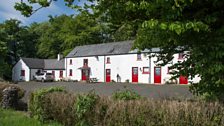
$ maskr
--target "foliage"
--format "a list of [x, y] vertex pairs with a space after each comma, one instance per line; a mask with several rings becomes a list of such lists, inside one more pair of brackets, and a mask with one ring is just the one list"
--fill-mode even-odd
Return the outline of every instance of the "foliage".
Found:
[[75, 16], [71, 15], [72, 16], [63, 15], [56, 17], [54, 17], [50, 16], [50, 18], [48, 22], [41, 23], [39, 24], [35, 23], [30, 26], [31, 32], [32, 31], [38, 35], [37, 42], [37, 55], [42, 58], [55, 58], [57, 54], [61, 53], [65, 55], [67, 55], [74, 47], [82, 45], [99, 43], [106, 42], [108, 38], [104, 35], [106, 34], [104, 26], [97, 22], [97, 20], [93, 18], [91, 14], [83, 12]]
[[93, 125], [89, 120], [88, 122], [88, 117], [91, 116], [92, 111], [95, 106], [96, 102], [96, 101], [98, 98], [98, 97], [95, 93], [91, 92], [90, 92], [86, 95], [78, 95], [77, 100], [76, 98], [75, 109], [76, 109], [75, 112], [78, 121], [76, 122], [76, 126], [89, 126]]
[[[177, 78], [181, 75], [191, 78], [197, 75], [201, 76], [201, 81], [197, 84], [191, 85], [191, 91], [196, 94], [202, 95], [206, 93], [214, 95], [220, 99], [223, 97], [224, 83], [224, 64], [223, 60], [224, 54], [224, 41], [223, 37], [224, 31], [223, 15], [224, 1], [220, 0], [161, 0], [149, 1], [141, 0], [137, 1], [129, 0], [115, 0], [111, 1], [99, 0], [94, 1], [92, 0], [87, 0], [95, 4], [86, 4], [82, 7], [78, 7], [76, 2], [67, 0], [64, 0], [69, 7], [80, 10], [82, 12], [86, 12], [90, 9], [94, 16], [100, 21], [109, 28], [109, 36], [114, 40], [131, 39], [136, 37], [135, 46], [141, 50], [144, 50], [145, 48], [160, 47], [161, 51], [158, 55], [158, 61], [163, 61], [162, 64], [157, 65], [163, 65], [171, 63], [174, 54], [185, 52], [185, 61], [174, 63], [171, 68], [177, 71], [173, 73]], [[21, 5], [25, 3], [21, 0], [21, 4], [20, 8], [16, 7], [16, 9], [22, 12], [25, 16], [29, 16], [33, 13], [26, 14], [27, 10], [29, 12], [30, 5]], [[52, 1], [29, 1], [30, 4], [38, 3], [41, 7], [46, 7], [50, 5]], [[120, 35], [124, 33], [126, 34], [124, 36]]]
[[18, 91], [18, 97], [19, 99], [23, 98], [25, 94], [25, 90], [14, 84], [10, 84], [2, 83], [0, 81], [0, 103], [2, 100], [2, 92], [5, 88], [10, 87], [15, 87]]
[[76, 122], [76, 117], [74, 105], [77, 98], [72, 94], [67, 93], [63, 92], [52, 92], [54, 93], [49, 93], [44, 96], [43, 101], [42, 108], [43, 106], [45, 121], [48, 120], [58, 120], [56, 121], [66, 126], [74, 126], [77, 121]]
[[136, 100], [141, 98], [141, 96], [135, 92], [130, 90], [127, 90], [123, 91], [118, 91], [112, 94], [114, 95], [113, 96], [112, 95], [113, 99], [118, 100]]
[[30, 115], [36, 119], [41, 120], [39, 121], [43, 122], [45, 118], [43, 106], [43, 99], [46, 94], [54, 92], [65, 92], [64, 88], [60, 87], [53, 87], [49, 88], [45, 88], [40, 90], [38, 90], [32, 93], [31, 94], [28, 106], [28, 108], [32, 115]]
[[177, 71], [173, 74], [177, 77], [183, 75], [192, 78], [197, 75], [201, 76], [201, 81], [197, 84], [192, 85], [191, 90], [196, 94], [201, 94], [207, 93], [216, 95], [219, 99], [223, 97], [224, 83], [224, 64], [223, 60], [224, 54], [223, 52], [224, 48], [224, 38], [223, 11], [224, 2], [220, 0], [209, 0], [205, 1], [201, 0], [171, 0], [169, 1], [165, 0], [147, 1], [143, 0], [137, 1], [130, 0], [124, 1], [120, 0], [110, 1], [97, 0], [97, 3], [94, 8], [97, 15], [104, 15], [112, 25], [119, 25], [116, 27], [122, 27], [122, 24], [127, 23], [133, 23], [137, 28], [137, 37], [134, 46], [144, 51], [145, 48], [160, 47], [162, 51], [157, 56], [159, 61], [163, 61], [162, 64], [157, 65], [163, 65], [171, 63], [174, 54], [185, 52], [185, 61], [174, 63], [171, 68]]
[[43, 100], [43, 114], [49, 117], [44, 119], [48, 119], [57, 121], [67, 126], [82, 125], [92, 125], [107, 126], [116, 125], [145, 126], [159, 126], [173, 126], [206, 125], [224, 125], [224, 114], [223, 116], [224, 109], [223, 104], [216, 102], [193, 101], [158, 100], [147, 99], [129, 100], [130, 101], [122, 100], [115, 100], [108, 97], [99, 97], [93, 94], [81, 95], [75, 96], [72, 94], [61, 92], [55, 92], [44, 95]]
[[50, 123], [46, 124], [43, 124], [34, 119], [27, 117], [27, 114], [23, 112], [16, 111], [10, 110], [4, 110], [0, 108], [0, 125], [3, 126], [61, 126], [61, 125], [55, 122]]
[[6, 79], [10, 80], [11, 78], [11, 71], [12, 67], [19, 59], [19, 57], [35, 57], [35, 46], [29, 46], [31, 45], [35, 45], [35, 35], [28, 31], [30, 30], [27, 27], [21, 26], [21, 22], [17, 20], [13, 19], [9, 19], [11, 20], [6, 20], [6, 21], [0, 24], [0, 69], [0, 77], [4, 77], [4, 79]]

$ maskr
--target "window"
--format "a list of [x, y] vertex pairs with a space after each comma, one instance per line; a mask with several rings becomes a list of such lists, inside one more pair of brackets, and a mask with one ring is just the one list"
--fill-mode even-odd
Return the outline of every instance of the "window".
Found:
[[60, 73], [59, 77], [62, 78], [63, 76], [63, 71], [60, 71]]
[[145, 74], [149, 74], [150, 72], [150, 71], [149, 67], [143, 67], [143, 72], [141, 73]]
[[137, 60], [142, 60], [141, 57], [141, 53], [138, 53], [137, 56]]
[[107, 57], [106, 63], [108, 63], [109, 65], [110, 61], [110, 57]]
[[72, 65], [72, 59], [70, 59], [70, 65]]
[[55, 76], [55, 71], [52, 71], [52, 74], [54, 78]]
[[83, 64], [84, 66], [88, 66], [88, 59], [84, 59]]
[[72, 76], [72, 69], [70, 69], [69, 74], [69, 76]]
[[21, 76], [25, 76], [25, 70], [21, 70]]
[[178, 59], [183, 59], [184, 55], [184, 53], [179, 53]]

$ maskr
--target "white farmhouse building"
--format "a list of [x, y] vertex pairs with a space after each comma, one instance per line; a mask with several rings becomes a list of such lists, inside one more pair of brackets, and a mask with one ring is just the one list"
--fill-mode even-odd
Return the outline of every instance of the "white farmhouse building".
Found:
[[[139, 52], [138, 50], [132, 50], [133, 45], [133, 41], [124, 41], [122, 42], [118, 42], [98, 44], [79, 46], [75, 47], [64, 59], [60, 59], [60, 56], [57, 61], [57, 59], [39, 59], [23, 58], [14, 66], [13, 71], [13, 80], [18, 81], [22, 80], [27, 81], [32, 80], [33, 75], [39, 70], [53, 73], [55, 76], [55, 80], [58, 80], [62, 78], [65, 78], [69, 80], [86, 81], [90, 79], [95, 78], [100, 82], [128, 82], [135, 83], [158, 84], [163, 84], [167, 82], [171, 77], [169, 67], [171, 64], [164, 66], [159, 66], [155, 64], [157, 57], [150, 57], [148, 56], [159, 52], [161, 50], [159, 48], [155, 48]], [[188, 84], [190, 81], [197, 82], [201, 79], [196, 76], [192, 81], [182, 76], [175, 81], [180, 84]], [[175, 63], [180, 62], [184, 60], [183, 54], [175, 54], [172, 62]]]
[[[154, 62], [158, 59], [155, 57], [149, 58], [149, 55], [153, 53], [158, 53], [159, 48], [154, 48], [150, 50], [152, 51], [147, 50], [140, 53], [136, 50], [132, 50], [133, 41], [125, 41], [123, 42], [118, 42], [98, 44], [91, 45], [79, 46], [75, 48], [66, 56], [65, 61], [66, 76], [72, 80], [84, 81], [90, 78], [97, 78], [99, 82], [109, 82], [114, 81], [138, 83], [161, 84], [163, 84], [171, 78], [171, 76], [169, 73], [169, 65], [163, 66], [157, 66]], [[174, 57], [173, 63], [184, 60], [182, 54], [175, 54]], [[183, 84], [187, 84], [189, 83], [188, 79], [182, 76], [177, 80], [178, 83]], [[193, 80], [198, 82], [199, 77]]]
[[53, 73], [55, 80], [58, 80], [65, 77], [65, 64], [64, 59], [60, 59], [60, 57], [57, 59], [43, 59], [25, 58], [21, 58], [14, 66], [12, 70], [12, 80], [15, 81], [28, 81], [33, 80], [34, 75], [39, 72], [46, 71], [50, 73]]

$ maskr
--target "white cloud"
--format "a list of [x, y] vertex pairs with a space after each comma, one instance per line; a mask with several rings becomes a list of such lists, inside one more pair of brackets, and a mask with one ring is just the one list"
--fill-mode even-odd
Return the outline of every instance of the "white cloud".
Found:
[[[17, 19], [19, 20], [25, 25], [29, 24], [35, 21], [36, 22], [38, 22], [43, 21], [48, 19], [48, 15], [58, 15], [63, 13], [67, 13], [64, 10], [56, 5], [54, 1], [50, 6], [51, 7], [43, 8], [38, 11], [30, 17], [24, 17], [20, 12], [15, 10], [14, 7], [15, 2], [19, 2], [21, 0], [0, 0], [0, 17], [1, 17], [0, 21], [6, 20], [9, 19]], [[32, 6], [35, 8], [36, 8], [40, 7], [37, 5]]]

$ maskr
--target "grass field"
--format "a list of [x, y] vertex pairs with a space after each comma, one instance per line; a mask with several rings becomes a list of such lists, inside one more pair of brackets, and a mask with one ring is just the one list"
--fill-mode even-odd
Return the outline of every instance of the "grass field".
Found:
[[62, 126], [56, 123], [53, 123], [43, 124], [40, 122], [34, 119], [27, 117], [26, 113], [22, 112], [20, 112], [12, 110], [4, 110], [0, 108], [0, 126]]

